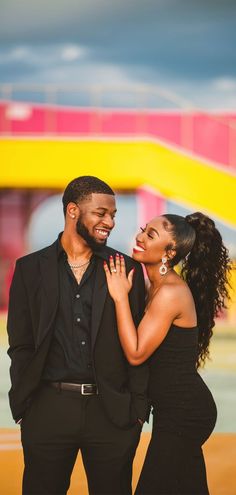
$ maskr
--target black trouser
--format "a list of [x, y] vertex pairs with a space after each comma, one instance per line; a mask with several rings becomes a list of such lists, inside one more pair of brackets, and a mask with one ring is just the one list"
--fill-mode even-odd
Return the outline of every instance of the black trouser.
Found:
[[138, 422], [132, 427], [125, 429], [121, 429], [112, 424], [104, 413], [99, 395], [83, 396], [76, 392], [68, 391], [59, 391], [48, 386], [43, 386], [36, 395], [22, 422], [22, 442], [24, 454], [25, 467], [23, 481], [23, 494], [58, 495], [65, 495], [69, 487], [71, 475], [79, 449], [81, 453], [88, 481], [88, 489], [90, 494], [110, 495], [114, 494], [131, 495], [132, 463], [139, 440], [141, 428]]

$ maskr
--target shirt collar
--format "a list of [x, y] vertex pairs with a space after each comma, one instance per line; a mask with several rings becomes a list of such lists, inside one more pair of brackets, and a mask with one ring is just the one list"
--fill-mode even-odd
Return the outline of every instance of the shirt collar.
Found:
[[63, 232], [59, 233], [57, 241], [57, 253], [58, 259], [63, 256], [67, 258], [67, 254], [64, 249], [61, 243], [61, 239]]

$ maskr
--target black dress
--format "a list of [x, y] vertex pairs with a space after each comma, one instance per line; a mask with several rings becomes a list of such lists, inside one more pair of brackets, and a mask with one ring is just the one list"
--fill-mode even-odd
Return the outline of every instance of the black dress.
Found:
[[149, 394], [153, 408], [153, 431], [144, 464], [135, 493], [137, 495], [209, 495], [207, 484], [205, 464], [201, 447], [211, 433], [215, 425], [217, 413], [215, 403], [209, 390], [196, 369], [196, 363], [198, 331], [197, 327], [189, 328], [178, 327], [172, 324], [165, 339], [149, 359], [150, 370]]

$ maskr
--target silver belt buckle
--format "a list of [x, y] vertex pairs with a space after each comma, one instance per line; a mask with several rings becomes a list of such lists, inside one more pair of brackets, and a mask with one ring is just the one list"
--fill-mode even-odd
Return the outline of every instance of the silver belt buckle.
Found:
[[84, 395], [92, 395], [95, 393], [93, 392], [85, 392], [85, 387], [88, 386], [92, 386], [92, 384], [81, 384], [81, 394]]

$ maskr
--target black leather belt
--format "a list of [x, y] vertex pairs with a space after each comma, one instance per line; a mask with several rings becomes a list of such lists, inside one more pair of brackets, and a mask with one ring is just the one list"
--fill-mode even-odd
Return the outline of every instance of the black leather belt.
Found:
[[93, 395], [98, 393], [97, 385], [95, 384], [89, 384], [85, 383], [81, 384], [76, 383], [58, 382], [47, 382], [47, 385], [55, 388], [60, 391], [61, 390], [71, 391], [76, 392], [82, 395]]

